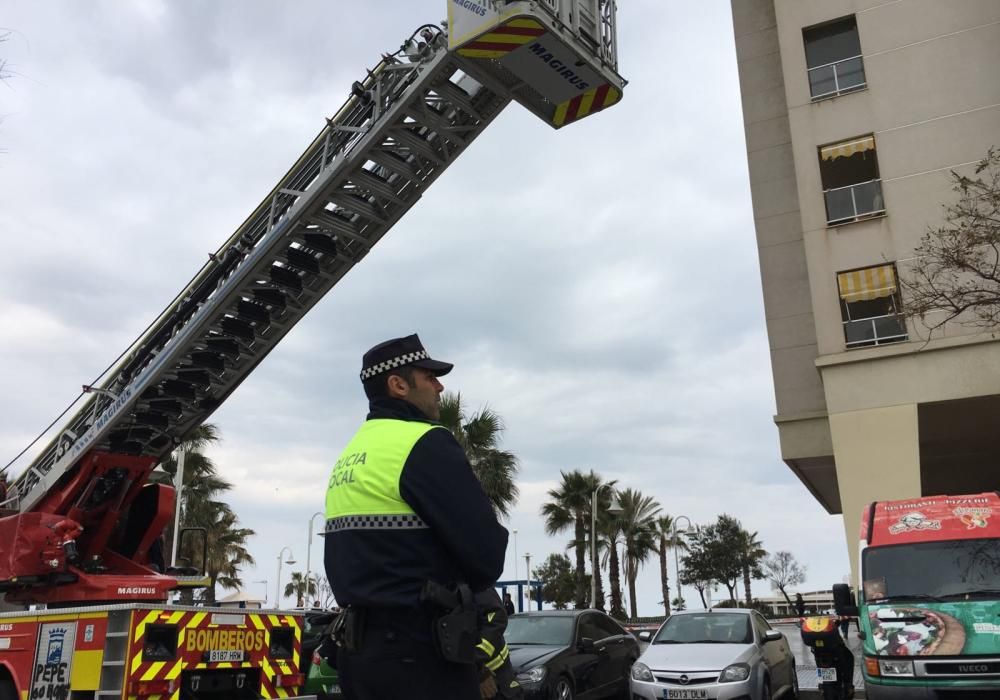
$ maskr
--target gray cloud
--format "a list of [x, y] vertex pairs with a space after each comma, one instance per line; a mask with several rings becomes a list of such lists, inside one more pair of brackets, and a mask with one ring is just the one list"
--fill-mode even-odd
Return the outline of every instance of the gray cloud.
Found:
[[[592, 468], [657, 497], [667, 511], [704, 522], [725, 510], [761, 532], [768, 549], [791, 549], [810, 564], [810, 585], [823, 588], [847, 571], [840, 520], [824, 514], [780, 461], [747, 179], [735, 57], [727, 1], [708, 2], [694, 10], [649, 0], [621, 6], [621, 69], [631, 82], [620, 106], [556, 133], [516, 105], [509, 108], [385, 238], [287, 338], [213, 417], [226, 439], [212, 455], [235, 485], [232, 501], [245, 524], [259, 531], [251, 546], [259, 566], [244, 579], [274, 578], [274, 557], [283, 544], [304, 550], [308, 516], [320, 509], [327, 468], [366, 412], [357, 374], [363, 349], [388, 337], [418, 331], [432, 352], [457, 363], [446, 384], [475, 408], [488, 404], [507, 420], [506, 446], [522, 458], [522, 500], [511, 518], [520, 550], [541, 557], [564, 546], [543, 533], [537, 510], [561, 469]], [[25, 38], [8, 44], [20, 76], [0, 96], [0, 147], [0, 229], [6, 252], [0, 260], [1, 392], [17, 399], [0, 406], [0, 448], [11, 457], [139, 333], [264, 196], [348, 94], [349, 85], [419, 24], [444, 18], [445, 2], [235, 2], [36, 3], [16, 0], [4, 21]], [[640, 578], [640, 609], [655, 613], [658, 587], [652, 564]]]

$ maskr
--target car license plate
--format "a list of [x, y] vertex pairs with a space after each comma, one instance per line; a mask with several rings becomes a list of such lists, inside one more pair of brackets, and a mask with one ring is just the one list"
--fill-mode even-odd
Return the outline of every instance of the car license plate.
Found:
[[208, 661], [212, 663], [217, 662], [243, 662], [245, 652], [241, 650], [210, 650]]
[[708, 698], [707, 690], [703, 689], [666, 689], [664, 696], [667, 700], [703, 700]]
[[821, 682], [835, 682], [837, 679], [837, 673], [836, 668], [817, 668], [818, 680]]

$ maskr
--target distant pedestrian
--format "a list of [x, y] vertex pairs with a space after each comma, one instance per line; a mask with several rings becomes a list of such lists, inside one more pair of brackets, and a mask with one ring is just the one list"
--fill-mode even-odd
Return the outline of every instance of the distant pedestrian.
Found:
[[857, 609], [856, 600], [853, 591], [850, 592], [850, 603], [847, 610], [840, 611], [840, 617], [839, 624], [841, 633], [846, 641], [849, 637], [849, 630], [851, 618], [847, 613], [857, 614]]
[[515, 614], [515, 607], [513, 602], [510, 593], [504, 591], [503, 598], [503, 605], [508, 616]]
[[805, 614], [805, 605], [804, 600], [801, 593], [796, 593], [794, 605], [798, 616], [802, 618]]

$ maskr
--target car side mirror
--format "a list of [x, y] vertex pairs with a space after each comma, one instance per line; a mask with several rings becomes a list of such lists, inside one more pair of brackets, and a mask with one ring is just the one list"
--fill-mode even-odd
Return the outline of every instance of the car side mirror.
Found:
[[595, 648], [594, 639], [584, 637], [580, 639], [577, 646], [579, 650], [584, 653], [593, 653]]
[[638, 638], [639, 640], [645, 642], [649, 642], [652, 636], [652, 632], [648, 631], [649, 630], [639, 631]]
[[767, 643], [776, 641], [780, 641], [783, 637], [782, 633], [776, 630], [771, 629], [765, 631], [763, 638], [764, 643]]

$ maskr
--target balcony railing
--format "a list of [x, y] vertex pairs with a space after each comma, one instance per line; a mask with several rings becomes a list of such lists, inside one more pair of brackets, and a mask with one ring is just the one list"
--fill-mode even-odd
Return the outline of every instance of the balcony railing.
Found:
[[881, 316], [843, 322], [846, 344], [847, 349], [907, 341], [908, 337], [904, 315], [896, 314]]
[[861, 89], [866, 86], [866, 81], [862, 56], [858, 55], [831, 63], [813, 67], [808, 69], [811, 96], [814, 101]]
[[838, 188], [834, 188], [824, 191], [828, 225], [834, 225], [853, 221], [885, 213], [880, 179], [874, 179], [869, 181]]

